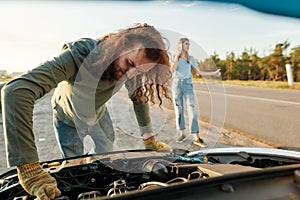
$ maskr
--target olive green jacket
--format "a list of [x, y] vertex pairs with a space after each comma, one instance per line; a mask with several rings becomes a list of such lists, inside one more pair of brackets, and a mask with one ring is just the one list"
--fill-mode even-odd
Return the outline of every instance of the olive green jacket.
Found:
[[[98, 75], [103, 73], [105, 67], [101, 66], [95, 68], [97, 59], [103, 50], [101, 48], [101, 43], [97, 45], [97, 40], [85, 38], [64, 45], [61, 54], [49, 61], [42, 63], [37, 67], [25, 74], [7, 83], [2, 91], [3, 124], [6, 141], [6, 146], [8, 166], [16, 166], [32, 162], [38, 161], [37, 149], [34, 141], [33, 126], [33, 112], [35, 101], [43, 96], [55, 88], [52, 100], [52, 106], [54, 114], [58, 119], [69, 125], [74, 127], [81, 126], [89, 126], [95, 124], [102, 115], [106, 109], [105, 104], [112, 96], [116, 92], [124, 85], [124, 81], [120, 83], [116, 81], [100, 80]], [[132, 100], [137, 119], [142, 133], [148, 132], [152, 132], [151, 122], [148, 105], [138, 101], [130, 95], [131, 91], [128, 91]], [[129, 90], [130, 81], [125, 82], [125, 84]], [[95, 69], [99, 71], [101, 73], [95, 73]]]

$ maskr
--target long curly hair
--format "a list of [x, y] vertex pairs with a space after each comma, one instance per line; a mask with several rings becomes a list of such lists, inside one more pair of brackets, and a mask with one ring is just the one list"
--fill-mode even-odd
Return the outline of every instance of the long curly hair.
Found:
[[100, 38], [98, 44], [101, 48], [101, 56], [97, 64], [101, 64], [101, 66], [107, 66], [100, 79], [109, 80], [114, 80], [113, 71], [114, 69], [113, 64], [114, 60], [127, 51], [133, 50], [132, 48], [137, 44], [142, 44], [146, 57], [154, 63], [156, 63], [155, 67], [154, 67], [147, 72], [137, 76], [132, 79], [127, 81], [128, 83], [131, 95], [134, 95], [138, 101], [147, 102], [149, 101], [154, 104], [157, 103], [161, 106], [163, 102], [163, 97], [164, 97], [171, 101], [169, 85], [172, 76], [169, 59], [165, 42], [167, 39], [163, 38], [159, 31], [157, 31], [154, 27], [147, 24], [137, 24], [129, 28], [121, 30], [115, 33], [110, 33]]

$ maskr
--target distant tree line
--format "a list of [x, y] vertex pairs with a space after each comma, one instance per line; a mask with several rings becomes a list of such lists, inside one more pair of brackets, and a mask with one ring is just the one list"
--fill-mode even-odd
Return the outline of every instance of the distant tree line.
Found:
[[220, 59], [217, 53], [215, 53], [205, 60], [199, 63], [200, 70], [208, 71], [215, 70], [215, 67], [220, 68], [222, 72], [222, 80], [252, 80], [275, 81], [286, 81], [287, 79], [285, 66], [287, 63], [291, 64], [293, 72], [293, 77], [295, 82], [300, 82], [300, 46], [297, 46], [291, 49], [290, 53], [287, 55], [286, 51], [290, 45], [286, 40], [285, 42], [276, 44], [274, 50], [269, 55], [261, 57], [258, 56], [258, 52], [252, 49], [249, 50], [245, 49], [238, 57], [232, 52], [227, 54], [225, 59]]

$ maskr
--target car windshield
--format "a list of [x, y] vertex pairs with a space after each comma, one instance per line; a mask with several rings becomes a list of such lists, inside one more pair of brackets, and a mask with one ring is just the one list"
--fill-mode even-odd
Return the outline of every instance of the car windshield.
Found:
[[[109, 33], [127, 28], [137, 23], [146, 23], [157, 28], [163, 37], [172, 67], [176, 61], [178, 71], [172, 71], [172, 79], [169, 84], [170, 99], [163, 99], [162, 106], [148, 102], [153, 132], [157, 141], [165, 143], [174, 149], [181, 149], [192, 151], [224, 147], [260, 147], [299, 150], [300, 108], [300, 19], [292, 16], [283, 16], [265, 13], [238, 4], [201, 1], [60, 1], [34, 1], [22, 2], [0, 1], [1, 31], [0, 68], [2, 84], [9, 81], [51, 59], [59, 54], [63, 44], [83, 38], [99, 38]], [[115, 134], [112, 151], [125, 151], [145, 148], [141, 134], [143, 127], [139, 127], [136, 116], [134, 104], [128, 96], [128, 89], [124, 86], [106, 102], [106, 107], [109, 112]], [[36, 101], [33, 113], [33, 131], [40, 161], [44, 161], [62, 158], [56, 135], [53, 126], [53, 103], [51, 99], [55, 89]], [[178, 52], [185, 51], [182, 43], [182, 49], [178, 51], [178, 42], [180, 38], [188, 38], [189, 46], [188, 53], [190, 60], [183, 57], [176, 59]], [[87, 134], [83, 137], [84, 145], [84, 154], [96, 153], [93, 137]], [[5, 158], [6, 152], [2, 121], [0, 139], [0, 154]], [[191, 69], [191, 78], [188, 72], [180, 69], [178, 62], [187, 62]], [[7, 171], [6, 160], [0, 159], [0, 173]], [[194, 95], [180, 93], [185, 90], [192, 91]], [[200, 141], [195, 141], [195, 134]], [[199, 71], [192, 69], [196, 67]]]

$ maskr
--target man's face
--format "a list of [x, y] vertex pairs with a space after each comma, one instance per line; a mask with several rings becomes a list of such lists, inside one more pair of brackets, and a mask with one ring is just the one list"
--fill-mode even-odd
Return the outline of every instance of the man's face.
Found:
[[146, 57], [144, 49], [138, 48], [134, 48], [136, 49], [127, 52], [118, 57], [114, 62], [114, 76], [116, 80], [123, 80], [130, 79], [142, 73], [148, 72], [148, 71], [154, 67], [156, 63], [150, 60]]

